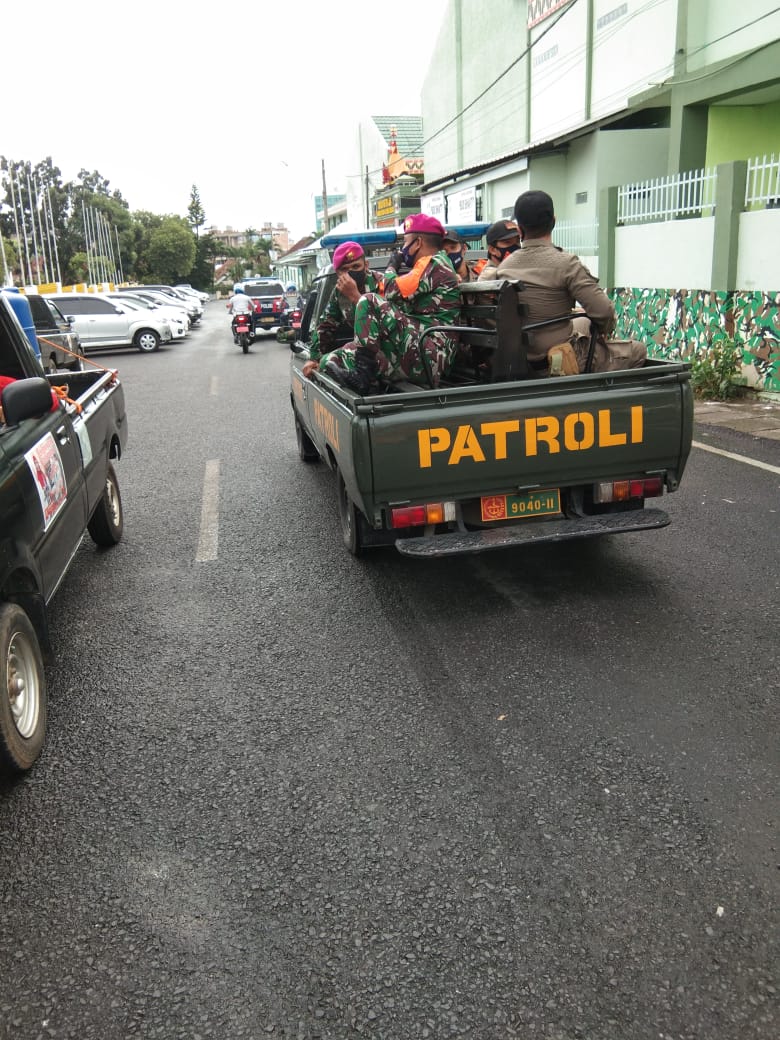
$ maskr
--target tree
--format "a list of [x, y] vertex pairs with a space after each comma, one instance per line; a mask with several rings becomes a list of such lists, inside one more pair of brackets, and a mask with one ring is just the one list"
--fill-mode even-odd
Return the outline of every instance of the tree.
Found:
[[172, 216], [163, 217], [161, 224], [150, 234], [148, 255], [151, 271], [161, 283], [172, 284], [190, 275], [196, 256], [196, 242], [191, 230], [183, 218]]
[[202, 238], [198, 238], [196, 242], [196, 259], [190, 277], [194, 287], [203, 291], [210, 291], [213, 287], [215, 264], [216, 258], [221, 252], [222, 244], [207, 232]]
[[205, 224], [206, 216], [200, 198], [197, 186], [193, 184], [191, 189], [190, 198], [190, 202], [188, 208], [188, 221], [195, 233], [196, 241], [199, 239], [199, 228]]

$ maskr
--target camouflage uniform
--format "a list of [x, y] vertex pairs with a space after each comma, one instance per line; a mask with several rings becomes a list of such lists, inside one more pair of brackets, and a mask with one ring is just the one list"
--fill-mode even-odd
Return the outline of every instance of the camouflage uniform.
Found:
[[[355, 371], [355, 349], [362, 348], [375, 356], [381, 376], [388, 380], [399, 376], [427, 386], [427, 381], [417, 346], [422, 331], [432, 325], [458, 324], [460, 300], [457, 277], [446, 253], [441, 251], [434, 255], [421, 258], [407, 274], [399, 275], [391, 268], [385, 273], [385, 299], [373, 293], [362, 296], [355, 307], [355, 343], [350, 347], [339, 348], [321, 360], [321, 369], [330, 361], [349, 371]], [[457, 349], [457, 340], [442, 333], [435, 333], [425, 338], [424, 347], [435, 385], [449, 369]]]
[[[349, 300], [334, 288], [332, 295], [317, 325], [316, 329], [312, 331], [309, 349], [309, 359], [319, 361], [323, 354], [333, 350], [337, 333], [340, 327], [347, 326], [351, 331], [354, 327], [355, 313], [356, 304]], [[371, 272], [366, 273], [365, 293], [378, 293], [379, 286], [376, 278]]]

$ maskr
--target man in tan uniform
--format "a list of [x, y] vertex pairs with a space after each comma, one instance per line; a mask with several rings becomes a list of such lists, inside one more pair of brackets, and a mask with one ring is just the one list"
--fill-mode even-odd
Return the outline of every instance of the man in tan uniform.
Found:
[[[633, 367], [645, 358], [628, 359], [618, 365], [609, 364], [606, 338], [613, 332], [616, 321], [614, 306], [596, 279], [577, 257], [552, 244], [552, 231], [555, 225], [553, 201], [546, 192], [531, 189], [521, 194], [515, 202], [515, 221], [519, 228], [522, 245], [520, 249], [510, 253], [500, 263], [493, 277], [521, 281], [525, 287], [520, 298], [527, 308], [526, 321], [532, 323], [563, 315], [577, 306], [585, 310], [599, 332], [600, 341], [592, 370], [597, 371], [610, 367]], [[584, 319], [576, 319], [576, 326], [570, 319], [529, 333], [528, 358], [532, 376], [542, 377], [548, 374], [548, 349], [568, 341], [574, 346], [579, 366], [583, 371], [589, 340], [589, 329]]]

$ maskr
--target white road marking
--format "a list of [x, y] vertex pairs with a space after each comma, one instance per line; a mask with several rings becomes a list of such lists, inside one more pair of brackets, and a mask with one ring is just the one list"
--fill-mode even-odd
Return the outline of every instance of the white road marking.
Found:
[[210, 381], [209, 391], [209, 395], [213, 397], [217, 396], [218, 382], [218, 375], [212, 375]]
[[201, 520], [198, 546], [195, 558], [196, 563], [216, 560], [218, 555], [219, 499], [219, 472], [220, 460], [207, 460], [204, 477]]
[[774, 466], [739, 454], [733, 453], [713, 447], [697, 441], [692, 441], [692, 446], [724, 457], [756, 467], [775, 474], [780, 474], [780, 467]]

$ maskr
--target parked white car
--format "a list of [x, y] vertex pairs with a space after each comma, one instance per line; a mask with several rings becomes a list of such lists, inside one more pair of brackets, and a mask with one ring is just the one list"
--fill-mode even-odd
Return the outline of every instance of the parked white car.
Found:
[[189, 321], [186, 313], [182, 308], [169, 307], [163, 304], [157, 305], [136, 294], [111, 292], [106, 294], [111, 299], [123, 306], [141, 311], [151, 311], [157, 316], [165, 319], [170, 323], [174, 340], [183, 339], [189, 332]]
[[194, 320], [192, 312], [188, 309], [186, 304], [159, 291], [139, 287], [138, 292], [130, 293], [123, 290], [116, 294], [120, 296], [138, 297], [154, 306], [171, 308], [186, 322], [188, 329], [191, 328]]
[[170, 303], [178, 303], [186, 307], [192, 324], [196, 323], [201, 319], [203, 312], [203, 306], [199, 301], [181, 294], [171, 286], [155, 285], [140, 285], [136, 286], [121, 287], [118, 292], [148, 292], [159, 294]]
[[195, 289], [190, 285], [186, 284], [178, 284], [172, 287], [181, 292], [185, 292], [194, 296], [202, 303], [207, 303], [210, 299], [209, 293], [202, 292]]
[[190, 296], [198, 303], [202, 306], [208, 303], [209, 296], [208, 292], [200, 292], [185, 285], [175, 285], [174, 287], [178, 293], [179, 292], [186, 296]]
[[152, 352], [158, 350], [160, 344], [170, 342], [173, 336], [170, 324], [166, 319], [156, 315], [151, 311], [140, 311], [122, 306], [120, 301], [113, 300], [104, 293], [73, 293], [47, 294], [71, 323], [78, 335], [86, 354], [102, 348], [133, 347], [143, 352]]

